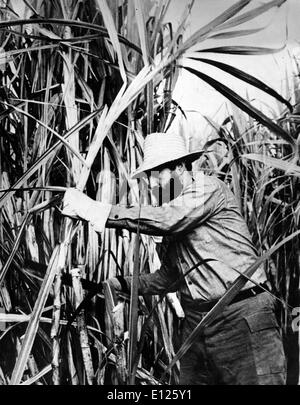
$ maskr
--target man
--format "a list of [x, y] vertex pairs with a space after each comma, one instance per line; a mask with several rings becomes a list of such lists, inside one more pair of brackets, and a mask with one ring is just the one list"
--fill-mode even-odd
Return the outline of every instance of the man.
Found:
[[[154, 207], [150, 206], [132, 207], [109, 206], [92, 200], [78, 191], [67, 190], [64, 201], [64, 214], [72, 216], [76, 216], [89, 221], [99, 231], [103, 225], [103, 215], [99, 217], [99, 212], [107, 211], [106, 227], [123, 228], [136, 232], [139, 224], [140, 232], [151, 235], [164, 236], [163, 243], [168, 244], [161, 268], [154, 273], [139, 275], [139, 294], [161, 294], [168, 290], [180, 292], [181, 302], [185, 315], [182, 340], [187, 337], [216, 302], [224, 294], [235, 279], [257, 260], [257, 255], [245, 222], [239, 211], [235, 198], [226, 185], [217, 178], [199, 173], [195, 176], [190, 173], [191, 162], [200, 156], [202, 151], [189, 153], [181, 136], [175, 133], [166, 134], [154, 133], [146, 137], [144, 147], [144, 159], [133, 178], [145, 173], [149, 176], [156, 173], [162, 188], [168, 188], [171, 177], [182, 184], [182, 191], [174, 200], [162, 206]], [[263, 268], [259, 268], [252, 277], [254, 283], [248, 281], [232, 302], [205, 330], [198, 340], [181, 359], [180, 368], [180, 384], [202, 384], [259, 385], [268, 384], [277, 385], [286, 383], [285, 358], [279, 329], [275, 315], [275, 300], [271, 295], [259, 286], [267, 282]], [[123, 280], [114, 278], [109, 281], [119, 290], [124, 287], [130, 288], [130, 277]], [[194, 270], [188, 271], [194, 266]]]

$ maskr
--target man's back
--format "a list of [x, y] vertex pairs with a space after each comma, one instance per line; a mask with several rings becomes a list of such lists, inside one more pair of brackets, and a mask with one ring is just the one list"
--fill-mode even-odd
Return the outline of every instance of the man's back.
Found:
[[[252, 242], [250, 234], [244, 219], [239, 210], [235, 198], [227, 186], [215, 177], [199, 174], [190, 186], [183, 191], [183, 195], [188, 199], [194, 194], [199, 202], [203, 201], [206, 205], [204, 219], [201, 203], [192, 214], [197, 216], [199, 210], [199, 222], [190, 231], [175, 239], [168, 253], [173, 264], [176, 257], [176, 264], [186, 271], [202, 259], [210, 261], [194, 270], [186, 276], [186, 286], [194, 299], [212, 300], [220, 297], [239, 274], [239, 272], [244, 272], [257, 258], [257, 253]], [[254, 281], [261, 284], [267, 280], [264, 270], [260, 267], [253, 276]], [[248, 282], [244, 288], [252, 288], [254, 284]]]

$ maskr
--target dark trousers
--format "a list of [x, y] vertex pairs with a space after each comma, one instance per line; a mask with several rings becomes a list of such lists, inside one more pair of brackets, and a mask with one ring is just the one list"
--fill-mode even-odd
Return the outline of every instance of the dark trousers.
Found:
[[[265, 292], [230, 305], [206, 329], [181, 360], [180, 367], [180, 380], [179, 384], [184, 385], [263, 385], [284, 385], [286, 380], [286, 363], [280, 330], [275, 315], [275, 299], [269, 294]], [[205, 314], [200, 312], [195, 308], [185, 308], [186, 317], [183, 326], [183, 341], [198, 324]]]

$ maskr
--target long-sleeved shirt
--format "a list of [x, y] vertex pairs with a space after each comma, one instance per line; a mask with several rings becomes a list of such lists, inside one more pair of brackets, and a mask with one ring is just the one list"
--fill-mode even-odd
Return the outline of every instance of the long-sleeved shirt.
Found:
[[[175, 199], [169, 203], [158, 207], [149, 206], [131, 207], [112, 206], [106, 225], [112, 228], [125, 228], [136, 233], [139, 222], [140, 233], [163, 236], [163, 243], [168, 243], [166, 254], [160, 269], [150, 274], [140, 274], [139, 279], [139, 294], [162, 294], [167, 288], [172, 291], [180, 290], [183, 301], [193, 299], [207, 301], [220, 298], [239, 275], [238, 271], [243, 272], [257, 260], [257, 253], [251, 239], [250, 233], [237, 205], [234, 195], [224, 183], [215, 177], [197, 174], [196, 180], [182, 190], [181, 194]], [[266, 281], [266, 274], [261, 266], [252, 277], [255, 282], [262, 283]], [[182, 275], [201, 260], [207, 261], [199, 265], [182, 279]], [[255, 285], [248, 280], [243, 289], [251, 288]]]

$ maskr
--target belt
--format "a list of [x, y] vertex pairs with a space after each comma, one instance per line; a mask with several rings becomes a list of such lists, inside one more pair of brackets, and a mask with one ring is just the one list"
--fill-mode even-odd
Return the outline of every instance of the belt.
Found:
[[[233, 304], [246, 299], [249, 298], [253, 297], [263, 292], [264, 292], [264, 288], [268, 290], [268, 286], [265, 284], [261, 285], [263, 286], [256, 286], [252, 288], [245, 290], [239, 292], [230, 303], [229, 305]], [[198, 311], [200, 312], [206, 312], [210, 311], [218, 301], [219, 300], [206, 301], [202, 301], [194, 300], [194, 302], [186, 302], [184, 305], [184, 309], [190, 309], [188, 308], [200, 310]]]

